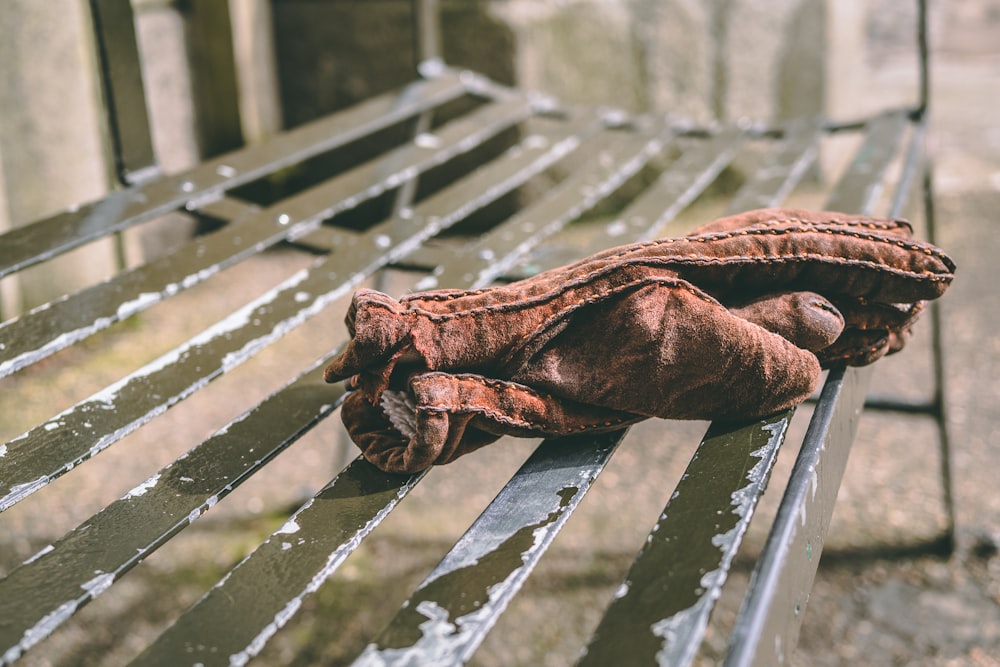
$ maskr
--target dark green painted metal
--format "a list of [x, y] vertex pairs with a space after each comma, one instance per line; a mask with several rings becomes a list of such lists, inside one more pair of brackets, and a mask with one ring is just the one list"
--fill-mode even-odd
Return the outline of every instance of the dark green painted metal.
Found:
[[457, 73], [447, 71], [437, 78], [412, 84], [402, 91], [377, 97], [337, 114], [296, 128], [269, 141], [209, 160], [189, 171], [150, 181], [110, 194], [99, 201], [86, 204], [0, 235], [0, 277], [44, 261], [84, 244], [177, 209], [221, 197], [224, 192], [278, 170], [346, 144], [465, 94], [468, 87]]
[[819, 144], [822, 134], [822, 118], [801, 119], [790, 124], [783, 134], [784, 138], [777, 145], [777, 149], [769, 155], [767, 162], [752, 173], [748, 180], [738, 192], [727, 208], [727, 214], [735, 214], [745, 211], [776, 206], [785, 200], [816, 160], [818, 156]]
[[101, 69], [102, 81], [118, 178], [125, 184], [137, 183], [160, 174], [153, 147], [135, 29], [131, 0], [91, 0], [90, 6]]
[[233, 570], [130, 664], [134, 665], [174, 667], [182, 655], [184, 660], [205, 665], [241, 663], [257, 654], [265, 644], [298, 610], [306, 597], [314, 592], [424, 475], [386, 475], [360, 457], [353, 462]]
[[[725, 664], [730, 666], [787, 664], [796, 645], [803, 615], [818, 565], [837, 494], [863, 406], [873, 367], [831, 370], [822, 391], [763, 551], [752, 574], [750, 586], [735, 624]], [[884, 190], [888, 169], [901, 152], [904, 133], [911, 123], [902, 113], [890, 113], [874, 118], [869, 125], [865, 139], [845, 173], [838, 181], [825, 204], [830, 209], [870, 215]]]
[[[14, 372], [203, 281], [222, 270], [284, 240], [301, 237], [332, 216], [397, 187], [403, 179], [411, 179], [475, 147], [528, 117], [532, 113], [526, 100], [515, 97], [485, 106], [437, 130], [432, 141], [411, 142], [346, 172], [322, 184], [262, 210], [244, 206], [243, 216], [211, 235], [196, 240], [163, 258], [117, 275], [110, 279], [0, 325], [0, 378]], [[206, 204], [219, 214], [222, 202], [234, 201], [227, 197]]]
[[667, 225], [709, 187], [736, 155], [745, 138], [744, 132], [734, 127], [727, 127], [708, 140], [695, 143], [687, 148], [678, 159], [668, 166], [653, 184], [626, 206], [622, 213], [587, 244], [569, 249], [558, 244], [550, 244], [538, 248], [526, 262], [507, 273], [509, 279], [519, 278], [562, 265], [617, 244], [657, 237]]
[[790, 661], [820, 558], [847, 458], [861, 414], [872, 367], [833, 370], [829, 374], [792, 472], [766, 546], [757, 562], [748, 593], [734, 629], [725, 665], [781, 665]]
[[632, 664], [689, 665], [700, 645], [712, 611], [757, 504], [765, 488], [791, 417], [791, 411], [748, 425], [712, 424], [698, 449], [591, 640], [580, 665], [615, 665], [626, 654]]
[[[689, 664], [702, 642], [711, 612], [720, 596], [730, 568], [769, 477], [792, 415], [792, 410], [764, 421], [743, 426], [713, 424], [700, 444], [682, 479], [594, 634], [581, 663], [587, 665], [611, 664], [625, 652], [636, 662], [682, 665]], [[790, 129], [784, 141], [777, 142], [765, 163], [741, 189], [727, 208], [732, 211], [779, 205], [815, 160], [819, 123], [802, 123]]]
[[[336, 253], [321, 259], [194, 338], [50, 420], [7, 443], [7, 455], [0, 459], [0, 510], [6, 509], [177, 403], [348, 292], [377, 269], [396, 260], [427, 239], [526, 182], [579, 146], [581, 124], [566, 123], [545, 146], [518, 146], [501, 159], [473, 173], [439, 193], [424, 200], [407, 215], [389, 219], [362, 233], [336, 232]], [[285, 206], [290, 225], [313, 214], [319, 206], [308, 197], [298, 201], [304, 210]], [[321, 191], [311, 193], [323, 202], [329, 201]]]
[[723, 170], [730, 164], [745, 140], [745, 133], [737, 127], [727, 126], [705, 142], [700, 142], [697, 147], [687, 150], [661, 174], [657, 182], [640, 196], [619, 217], [628, 224], [640, 226], [643, 230], [636, 240], [651, 240], [660, 235], [664, 227], [686, 208], [711, 185]]
[[468, 284], [473, 290], [485, 287], [520, 262], [534, 246], [553, 235], [600, 203], [649, 163], [664, 148], [662, 137], [603, 130], [570, 158], [579, 162], [571, 176], [554, 188], [537, 204], [517, 214], [503, 225], [484, 234], [464, 249], [462, 255], [438, 267], [434, 274], [434, 285]]
[[323, 359], [293, 382], [136, 487], [0, 581], [0, 648], [4, 653], [2, 664], [10, 662], [46, 635], [174, 535], [185, 528], [339, 405], [343, 394], [343, 385], [327, 385], [322, 380]]
[[[6, 613], [6, 623], [0, 627], [0, 647], [13, 657], [51, 632], [79, 608], [111, 585], [116, 579], [217, 502], [338, 405], [343, 385], [328, 386], [322, 383], [321, 370], [333, 352], [284, 389], [139, 486], [119, 501], [110, 505], [37, 557], [19, 568], [0, 583], [0, 599], [22, 602], [7, 610], [0, 602], [0, 614]], [[438, 195], [430, 197], [415, 207], [412, 216], [394, 219], [374, 230], [393, 238], [393, 227], [407, 228], [414, 222], [433, 218], [441, 229], [498, 197], [550, 165], [580, 144], [576, 131], [587, 128], [587, 123], [568, 123], [546, 143], [512, 151], [505, 160], [474, 173]], [[359, 484], [358, 475], [378, 476], [369, 466], [351, 466], [341, 476], [340, 489]], [[244, 625], [252, 636], [232, 653], [245, 652], [267, 632], [274, 615], [263, 625]], [[388, 511], [384, 505], [368, 505], [371, 514], [364, 524], [372, 529]], [[312, 575], [301, 595], [305, 595], [336, 568]], [[388, 485], [399, 484], [393, 505], [403, 487], [417, 481], [389, 475]], [[352, 533], [347, 543], [337, 545], [344, 555], [355, 548], [357, 536]], [[358, 245], [366, 234], [348, 238], [344, 245]], [[232, 632], [217, 633], [219, 641], [240, 637]], [[23, 604], [23, 592], [34, 591], [31, 604]], [[329, 556], [328, 542], [321, 542], [324, 564]], [[251, 588], [256, 601], [262, 596], [256, 580]], [[320, 523], [327, 530], [345, 516]], [[97, 557], [88, 557], [95, 549], [95, 544], [104, 544]], [[307, 289], [305, 280], [295, 285], [296, 290]], [[275, 590], [288, 594], [288, 588], [280, 587]]]
[[[296, 552], [297, 566], [293, 572], [286, 573], [282, 586], [260, 590], [256, 572], [280, 570], [288, 555], [266, 544], [235, 569], [145, 652], [139, 664], [154, 664], [163, 656], [190, 655], [206, 664], [216, 664], [223, 656], [238, 655], [246, 658], [257, 653], [270, 636], [288, 621], [303, 599], [331, 575], [346, 555], [357, 546], [359, 536], [354, 515], [341, 516], [336, 504], [310, 502], [302, 511], [305, 522], [298, 522]], [[634, 163], [637, 156], [652, 157], [656, 142], [647, 137], [626, 144], [632, 147], [619, 155], [617, 162], [592, 163], [587, 171], [600, 177], [601, 181], [591, 183], [596, 193], [610, 194], [614, 184], [638, 168]], [[503, 255], [480, 255], [466, 257], [466, 273], [450, 285], [468, 287], [481, 268], [495, 261], [504, 262]], [[540, 221], [551, 215], [565, 217], [567, 201], [559, 196], [541, 201], [529, 209], [528, 217]], [[342, 473], [321, 496], [340, 486], [357, 486], [356, 475], [374, 475], [367, 464], [358, 461]], [[386, 496], [392, 502], [384, 507], [376, 504], [366, 505], [365, 534], [377, 525], [397, 500]], [[230, 621], [248, 605], [254, 606], [253, 615], [237, 625]], [[497, 233], [506, 228], [516, 229], [521, 218], [515, 217], [503, 222]], [[417, 479], [389, 477], [400, 484], [413, 485]], [[326, 532], [345, 536], [343, 541], [329, 540]], [[192, 645], [190, 635], [195, 627], [200, 640]], [[521, 247], [513, 244], [506, 252], [517, 253]], [[538, 137], [528, 142], [538, 146]], [[278, 533], [268, 543], [281, 539]], [[410, 487], [400, 486], [401, 495]], [[583, 210], [571, 208], [578, 216]]]
[[602, 469], [625, 434], [625, 430], [604, 434], [567, 437], [545, 441], [411, 596], [387, 627], [370, 643], [355, 664], [364, 665], [386, 665], [461, 664], [470, 657], [518, 590]]

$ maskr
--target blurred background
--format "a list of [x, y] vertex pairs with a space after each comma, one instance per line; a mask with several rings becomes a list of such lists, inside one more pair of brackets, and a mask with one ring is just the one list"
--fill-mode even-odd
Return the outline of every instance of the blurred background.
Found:
[[[993, 226], [1000, 195], [1000, 0], [931, 0], [932, 86], [930, 147], [934, 159], [940, 243], [960, 266], [956, 283], [943, 301], [948, 417], [953, 442], [958, 551], [949, 557], [922, 549], [942, 526], [934, 427], [917, 417], [865, 416], [847, 473], [795, 660], [799, 665], [1000, 665], [1000, 466], [995, 445], [1000, 392], [1000, 310], [995, 286], [1000, 278], [1000, 240]], [[845, 122], [877, 108], [916, 101], [915, 3], [902, 0], [519, 0], [442, 1], [445, 60], [507, 83], [552, 94], [566, 104], [608, 105], [630, 112], [668, 114], [702, 125], [751, 119], [771, 123], [814, 112]], [[155, 149], [164, 171], [173, 172], [398, 86], [411, 79], [418, 58], [412, 46], [410, 2], [395, 0], [134, 0]], [[2, 0], [0, 18], [0, 231], [97, 197], [114, 185], [84, 0]], [[330, 429], [306, 437], [265, 477], [253, 480], [123, 582], [47, 642], [50, 664], [75, 664], [89, 647], [143, 645], [171, 605], [184, 607], [284, 518], [272, 507], [292, 508], [326, 481], [350, 453]], [[265, 651], [263, 664], [334, 662], [378, 622], [351, 614], [351, 598], [378, 596], [389, 578], [411, 588], [497, 489], [467, 483], [488, 468], [516, 468], [531, 446], [520, 442], [492, 459], [469, 457], [415, 491], [407, 511], [393, 513], [385, 536], [371, 541]], [[523, 647], [488, 641], [476, 659], [479, 664], [563, 664], [596, 594], [614, 585], [636, 550], [618, 531], [630, 523], [640, 539], [650, 522], [593, 506], [571, 523], [496, 636], [528, 637]], [[254, 277], [292, 271], [299, 260], [278, 248], [253, 266], [226, 271], [229, 288], [196, 289], [125, 324], [144, 331], [145, 350], [128, 349], [111, 332], [88, 343], [88, 359], [58, 354], [45, 367], [0, 380], [0, 435], [5, 441], [135, 367], [138, 356], [176, 343], [161, 336], [182, 318], [197, 333], [204, 304], [233, 309], [252, 295]], [[69, 476], [45, 513], [14, 507], [0, 533], [0, 575], [131, 486], [142, 471], [121, 469], [139, 447], [151, 472], [237, 414], [256, 389], [219, 381], [199, 404], [152, 423], [107, 452], [88, 477]], [[177, 214], [92, 246], [0, 284], [0, 320], [166, 251], [198, 232], [199, 221]], [[628, 499], [638, 516], [661, 509], [672, 479], [651, 479], [638, 450], [621, 451], [591, 497]], [[912, 351], [883, 363], [875, 387], [919, 388], [928, 374], [927, 342], [918, 332]], [[681, 471], [704, 427], [687, 423], [676, 427], [677, 448], [664, 467]], [[846, 147], [825, 146], [816, 177], [844, 158]], [[734, 579], [745, 578], [762, 535], [752, 535]], [[80, 364], [71, 387], [52, 384], [65, 364]], [[262, 376], [292, 371], [270, 367], [266, 353], [257, 372]], [[305, 642], [330, 648], [292, 658]], [[724, 602], [717, 614], [732, 614], [738, 602]]]

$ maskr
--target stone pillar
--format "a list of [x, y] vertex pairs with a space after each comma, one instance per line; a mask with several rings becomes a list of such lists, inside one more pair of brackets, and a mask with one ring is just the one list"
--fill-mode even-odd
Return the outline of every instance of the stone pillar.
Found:
[[[108, 173], [102, 140], [99, 84], [95, 76], [95, 58], [86, 4], [78, 0], [3, 0], [0, 4], [0, 128], [0, 184], [4, 191], [0, 199], [0, 232], [102, 196], [107, 191]], [[105, 277], [114, 269], [115, 257], [111, 240], [94, 243], [3, 281], [1, 310], [4, 318]]]

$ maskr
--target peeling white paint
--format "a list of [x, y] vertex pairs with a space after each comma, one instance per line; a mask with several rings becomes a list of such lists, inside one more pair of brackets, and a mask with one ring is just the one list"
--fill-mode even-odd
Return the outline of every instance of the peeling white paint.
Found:
[[297, 533], [301, 528], [297, 522], [295, 516], [293, 516], [286, 521], [279, 529], [275, 531], [275, 534], [285, 535]]
[[75, 612], [79, 603], [75, 601], [68, 601], [55, 610], [44, 617], [24, 634], [20, 642], [6, 651], [3, 655], [4, 662], [13, 664], [23, 653], [48, 636], [60, 625], [71, 617]]
[[81, 585], [81, 589], [85, 590], [90, 594], [91, 598], [95, 598], [108, 589], [114, 582], [115, 578], [113, 574], [96, 571], [96, 576], [90, 580]]
[[33, 481], [12, 486], [6, 495], [0, 498], [0, 510], [4, 510], [12, 506], [25, 497], [33, 493], [47, 484], [50, 480], [49, 476], [44, 475]]
[[762, 429], [771, 433], [767, 443], [749, 454], [759, 460], [745, 473], [746, 484], [731, 493], [732, 512], [740, 519], [732, 529], [712, 537], [711, 543], [720, 550], [719, 567], [703, 574], [699, 582], [700, 597], [692, 606], [653, 624], [650, 629], [653, 634], [663, 640], [662, 646], [656, 657], [659, 664], [687, 664], [692, 658], [693, 647], [691, 643], [680, 639], [703, 633], [714, 605], [719, 596], [738, 546], [747, 527], [789, 423], [789, 419], [782, 419], [777, 422], [763, 425]]
[[146, 492], [155, 487], [161, 477], [161, 473], [156, 474], [132, 489], [121, 498], [123, 500], [127, 500], [145, 495]]
[[23, 562], [24, 566], [30, 564], [34, 562], [40, 558], [54, 550], [54, 547], [51, 543]]

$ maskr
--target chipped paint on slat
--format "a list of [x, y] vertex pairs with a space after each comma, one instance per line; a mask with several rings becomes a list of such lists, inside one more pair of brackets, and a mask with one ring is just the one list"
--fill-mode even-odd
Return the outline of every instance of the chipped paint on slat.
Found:
[[[263, 649], [269, 639], [289, 621], [299, 609], [306, 597], [316, 592], [319, 588], [359, 546], [364, 537], [371, 533], [389, 514], [406, 495], [424, 477], [423, 473], [411, 476], [400, 483], [395, 493], [370, 518], [329, 554], [324, 565], [317, 570], [302, 590], [289, 599], [274, 616], [272, 621], [266, 625], [250, 640], [245, 649], [229, 656], [229, 665], [245, 665]], [[282, 552], [290, 550], [279, 536], [294, 534], [302, 530], [300, 522], [306, 523], [312, 514], [323, 511], [318, 507], [314, 510], [315, 496], [305, 504], [263, 543], [258, 552], [265, 553], [277, 543]], [[257, 557], [255, 551], [223, 578], [203, 599], [213, 596], [226, 595], [225, 588], [236, 578], [242, 577], [244, 564]], [[335, 487], [339, 483], [352, 483], [353, 467], [348, 467], [324, 489], [316, 497]], [[365, 462], [357, 461], [351, 466], [367, 466]]]
[[775, 422], [762, 424], [761, 430], [769, 432], [770, 436], [766, 444], [749, 454], [758, 460], [745, 475], [746, 484], [731, 493], [731, 512], [739, 517], [739, 521], [728, 531], [715, 535], [711, 540], [711, 544], [719, 549], [720, 555], [717, 568], [706, 573], [698, 583], [702, 593], [695, 604], [682, 611], [654, 623], [651, 627], [653, 634], [663, 639], [663, 646], [656, 656], [657, 664], [670, 666], [689, 664], [700, 645], [700, 639], [704, 634], [711, 612], [719, 598], [733, 560], [755, 510], [758, 500], [764, 489], [790, 421], [790, 414]]
[[127, 500], [144, 495], [147, 491], [156, 486], [160, 478], [160, 473], [157, 473], [132, 489], [123, 496], [121, 500]]
[[[581, 661], [581, 665], [602, 665], [626, 650], [637, 659], [665, 665], [687, 665], [694, 658], [733, 561], [770, 474], [791, 417], [789, 412], [745, 426], [713, 426], [706, 434], [625, 579], [613, 599]], [[662, 590], [663, 594], [655, 597], [644, 594], [648, 589]], [[706, 514], [715, 518], [714, 524], [704, 518]]]
[[507, 606], [598, 475], [624, 435], [625, 430], [586, 438], [567, 438], [546, 441], [514, 476], [501, 492], [403, 606], [387, 627], [361, 654], [354, 665], [454, 664], [468, 659]]

